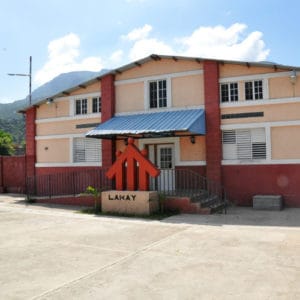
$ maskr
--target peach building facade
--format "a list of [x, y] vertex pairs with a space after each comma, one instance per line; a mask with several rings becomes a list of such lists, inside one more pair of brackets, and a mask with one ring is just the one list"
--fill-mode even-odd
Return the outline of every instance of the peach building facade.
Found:
[[[47, 174], [72, 170], [103, 168], [112, 164], [115, 150], [124, 150], [126, 139], [130, 136], [135, 138], [135, 144], [140, 148], [147, 148], [151, 160], [162, 169], [189, 169], [218, 182], [225, 187], [229, 200], [241, 205], [250, 205], [254, 194], [282, 194], [286, 204], [292, 206], [300, 206], [300, 149], [300, 87], [299, 68], [265, 63], [253, 63], [203, 59], [199, 58], [152, 55], [138, 61], [111, 71], [82, 85], [55, 95], [50, 99], [43, 99], [32, 108], [27, 109], [28, 144], [35, 145], [28, 150], [27, 155], [34, 158], [32, 165], [35, 174]], [[150, 135], [119, 134], [110, 139], [87, 138], [86, 134], [105, 121], [118, 117], [164, 112], [188, 111], [189, 110], [201, 110], [205, 111], [206, 134], [196, 134], [189, 131], [160, 136], [154, 134]], [[34, 121], [34, 130], [29, 124]], [[33, 108], [35, 113], [28, 114]]]
[[60, 171], [59, 168], [80, 167], [101, 167], [102, 163], [101, 146], [101, 141], [92, 139], [88, 140], [85, 138], [85, 134], [88, 129], [94, 127], [101, 122], [101, 81], [96, 79], [74, 88], [70, 91], [58, 95], [52, 98], [46, 99], [36, 106], [36, 117], [35, 121], [36, 131], [35, 141], [36, 145], [36, 161], [35, 165], [37, 174], [50, 172], [51, 173]]

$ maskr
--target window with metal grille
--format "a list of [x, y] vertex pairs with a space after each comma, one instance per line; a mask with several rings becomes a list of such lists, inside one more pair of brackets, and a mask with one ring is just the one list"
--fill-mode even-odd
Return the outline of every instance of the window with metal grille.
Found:
[[157, 80], [155, 81], [150, 81], [149, 84], [149, 104], [150, 108], [156, 108], [167, 107], [167, 81], [165, 80]]
[[238, 83], [234, 82], [232, 83], [225, 83], [221, 84], [221, 90], [220, 88], [221, 94], [221, 102], [231, 102], [238, 101]]
[[165, 169], [172, 168], [172, 148], [161, 148], [160, 151], [160, 168]]
[[87, 99], [77, 99], [75, 102], [75, 114], [78, 115], [83, 114], [87, 114]]
[[84, 162], [101, 162], [102, 153], [101, 142], [99, 139], [87, 138], [74, 138], [73, 141], [73, 160], [75, 163]]
[[93, 113], [97, 113], [101, 112], [101, 97], [94, 97], [92, 100], [92, 111]]
[[222, 132], [223, 154], [223, 160], [243, 160], [266, 159], [266, 145], [265, 128], [254, 128], [252, 129], [247, 129], [225, 130]]
[[245, 82], [245, 99], [248, 100], [256, 100], [263, 99], [263, 81], [261, 80], [256, 80], [254, 81], [249, 81]]

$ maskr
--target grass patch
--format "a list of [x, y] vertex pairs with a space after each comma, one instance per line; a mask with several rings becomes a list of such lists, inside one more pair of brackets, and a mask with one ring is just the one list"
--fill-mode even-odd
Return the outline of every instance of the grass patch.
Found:
[[120, 217], [135, 218], [139, 218], [151, 220], [162, 220], [171, 216], [179, 214], [176, 212], [156, 212], [150, 215], [144, 215], [130, 214], [111, 212], [101, 212], [97, 211], [93, 208], [86, 208], [80, 210], [79, 213], [88, 214], [90, 214], [102, 216], [113, 216]]

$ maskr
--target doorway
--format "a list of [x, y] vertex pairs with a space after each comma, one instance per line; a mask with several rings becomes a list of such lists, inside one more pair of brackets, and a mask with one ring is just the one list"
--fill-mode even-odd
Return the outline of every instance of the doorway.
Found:
[[149, 158], [160, 170], [160, 175], [156, 178], [150, 178], [150, 190], [167, 191], [175, 191], [175, 161], [174, 144], [147, 144]]

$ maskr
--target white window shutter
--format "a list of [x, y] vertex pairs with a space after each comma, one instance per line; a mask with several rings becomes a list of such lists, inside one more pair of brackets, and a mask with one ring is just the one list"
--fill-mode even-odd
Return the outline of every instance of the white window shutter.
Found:
[[252, 158], [252, 154], [251, 139], [250, 130], [244, 129], [239, 129], [241, 130], [237, 130], [237, 147], [238, 159], [244, 160], [245, 159], [250, 159]]
[[99, 139], [85, 138], [74, 138], [73, 144], [74, 162], [101, 162], [102, 155], [102, 151], [101, 142]]
[[223, 159], [226, 160], [236, 160], [237, 158], [237, 145], [235, 144], [224, 144], [223, 147]]
[[243, 160], [262, 159], [266, 159], [266, 137], [265, 128], [253, 128], [251, 129], [247, 129], [227, 130], [223, 131], [223, 160]]
[[223, 141], [223, 159], [230, 160], [236, 160], [237, 158], [237, 151], [236, 138], [236, 134], [235, 130], [225, 130], [227, 131], [223, 131], [223, 137], [222, 135]]
[[85, 160], [85, 152], [84, 139], [82, 138], [75, 138], [74, 141], [73, 148], [74, 158], [74, 162], [84, 162]]
[[89, 138], [85, 139], [85, 148], [86, 152], [85, 154], [86, 158], [86, 162], [100, 162], [101, 158], [101, 143], [99, 139], [96, 139]]
[[252, 129], [251, 133], [252, 145], [252, 153], [253, 159], [266, 159], [266, 138], [265, 129], [263, 128], [254, 128], [256, 129]]
[[253, 143], [262, 143], [266, 142], [266, 140], [265, 129], [263, 128], [253, 128], [251, 131], [251, 138]]

